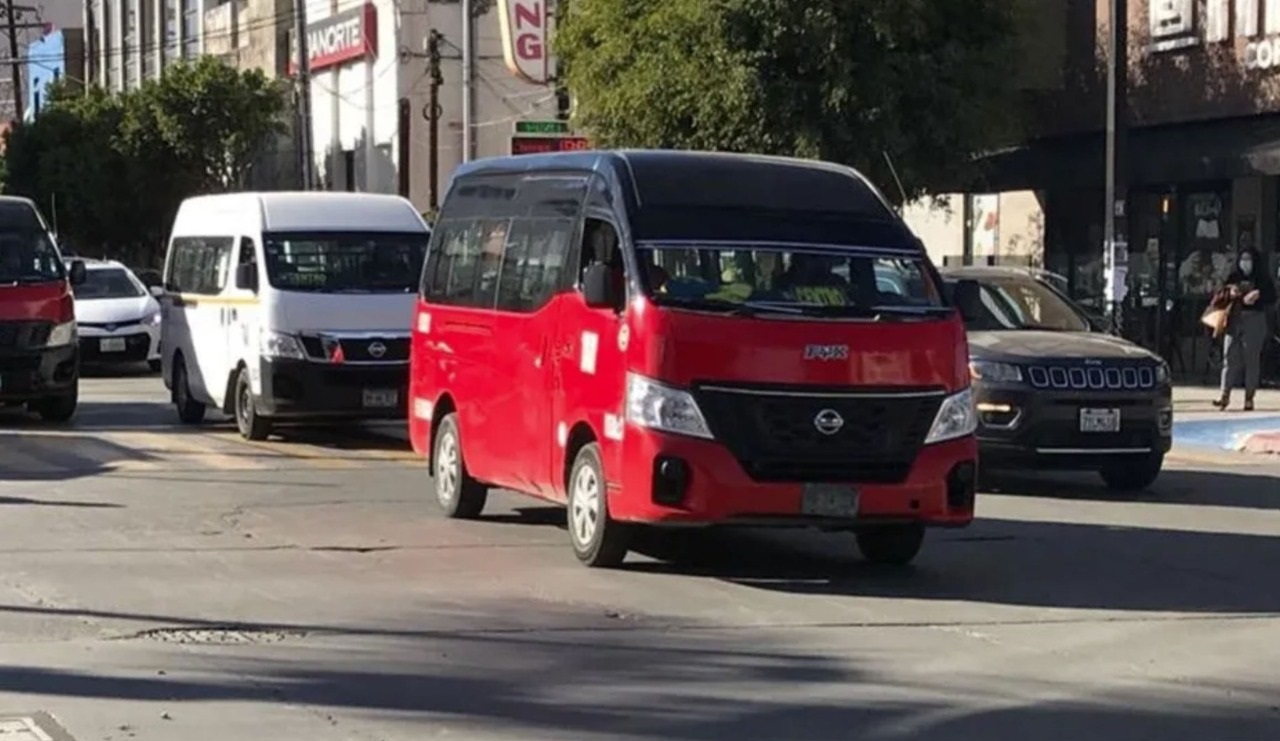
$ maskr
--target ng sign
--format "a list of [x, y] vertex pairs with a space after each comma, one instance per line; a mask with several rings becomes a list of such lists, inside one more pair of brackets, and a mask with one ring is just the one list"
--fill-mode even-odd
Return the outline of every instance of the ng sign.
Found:
[[547, 43], [548, 11], [547, 0], [500, 0], [500, 20], [505, 61], [508, 68], [514, 75], [532, 84], [546, 84], [550, 79]]

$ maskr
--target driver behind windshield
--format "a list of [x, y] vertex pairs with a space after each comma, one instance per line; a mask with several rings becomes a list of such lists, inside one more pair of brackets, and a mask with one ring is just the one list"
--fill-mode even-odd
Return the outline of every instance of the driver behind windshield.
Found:
[[845, 305], [849, 303], [849, 282], [834, 272], [835, 267], [839, 264], [839, 258], [808, 254], [795, 254], [791, 257], [790, 266], [779, 278], [777, 287], [785, 297], [800, 303], [819, 305]]

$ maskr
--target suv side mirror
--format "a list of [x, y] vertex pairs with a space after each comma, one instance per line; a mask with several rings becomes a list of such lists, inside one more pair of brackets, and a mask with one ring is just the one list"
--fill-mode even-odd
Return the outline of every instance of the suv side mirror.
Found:
[[87, 269], [85, 263], [81, 260], [73, 260], [69, 267], [69, 281], [72, 286], [82, 285], [87, 280]]
[[150, 295], [156, 298], [159, 298], [165, 295], [165, 291], [163, 286], [159, 285], [153, 285], [148, 288]]
[[237, 266], [236, 270], [235, 279], [237, 287], [250, 290], [256, 293], [258, 289], [258, 275], [256, 263], [242, 263]]
[[965, 321], [973, 321], [981, 318], [983, 312], [981, 303], [980, 284], [976, 281], [968, 279], [961, 279], [955, 285], [952, 296], [954, 303]]
[[613, 278], [613, 272], [606, 264], [596, 262], [588, 266], [584, 272], [582, 285], [585, 302], [589, 308], [606, 308], [613, 309], [617, 307], [619, 298], [616, 294]]

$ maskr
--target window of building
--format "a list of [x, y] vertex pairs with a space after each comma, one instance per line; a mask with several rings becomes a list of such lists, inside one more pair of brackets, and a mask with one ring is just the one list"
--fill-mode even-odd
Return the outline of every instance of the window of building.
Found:
[[163, 53], [165, 65], [167, 65], [177, 60], [179, 56], [178, 0], [165, 0], [164, 5], [163, 41], [164, 45]]
[[137, 60], [139, 48], [138, 15], [134, 7], [126, 7], [125, 31], [122, 48], [124, 75], [124, 88], [128, 89], [136, 85]]
[[199, 43], [200, 21], [198, 0], [180, 0], [182, 16], [182, 58], [187, 59], [195, 59], [199, 54]]

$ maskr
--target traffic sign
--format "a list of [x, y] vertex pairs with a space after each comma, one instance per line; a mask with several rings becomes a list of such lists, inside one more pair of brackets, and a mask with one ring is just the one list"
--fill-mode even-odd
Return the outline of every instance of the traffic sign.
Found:
[[567, 122], [550, 120], [536, 120], [532, 121], [515, 121], [515, 134], [522, 135], [540, 134], [547, 135], [561, 135], [569, 133], [569, 127]]
[[545, 136], [513, 136], [511, 140], [511, 153], [515, 155], [538, 154], [586, 150], [591, 148], [589, 141], [586, 137], [578, 136], [551, 137]]

